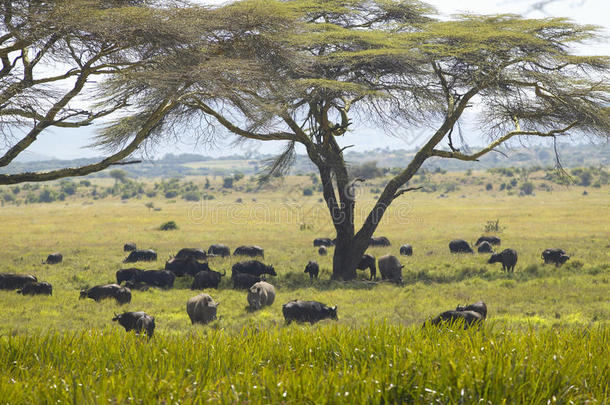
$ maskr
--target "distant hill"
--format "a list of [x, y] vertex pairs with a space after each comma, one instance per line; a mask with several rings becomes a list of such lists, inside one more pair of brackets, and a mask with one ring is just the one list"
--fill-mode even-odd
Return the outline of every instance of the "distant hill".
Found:
[[[194, 154], [183, 154], [177, 155], [169, 154], [158, 160], [146, 160], [139, 164], [119, 167], [128, 173], [130, 177], [162, 177], [167, 178], [189, 176], [223, 176], [235, 173], [241, 173], [249, 175], [260, 173], [264, 170], [266, 161], [272, 159], [274, 155], [258, 155], [247, 157], [235, 155], [217, 158]], [[505, 151], [501, 154], [492, 152], [483, 157], [479, 162], [465, 162], [451, 159], [431, 158], [423, 166], [427, 169], [440, 168], [447, 171], [482, 170], [492, 168], [509, 167], [556, 166], [554, 149], [547, 147], [529, 147]], [[596, 166], [607, 166], [610, 162], [610, 144], [601, 145], [563, 145], [560, 150], [561, 163], [565, 168]], [[368, 152], [346, 152], [345, 158], [349, 165], [357, 165], [367, 162], [376, 161], [379, 167], [404, 167], [410, 160], [416, 151], [412, 150], [396, 150], [376, 149]], [[6, 167], [1, 169], [0, 173], [13, 173], [29, 171], [43, 171], [84, 165], [98, 161], [99, 157], [70, 160], [17, 161]], [[292, 173], [307, 173], [317, 171], [305, 155], [298, 155], [292, 169]], [[93, 174], [88, 177], [108, 177], [109, 168], [102, 172]]]

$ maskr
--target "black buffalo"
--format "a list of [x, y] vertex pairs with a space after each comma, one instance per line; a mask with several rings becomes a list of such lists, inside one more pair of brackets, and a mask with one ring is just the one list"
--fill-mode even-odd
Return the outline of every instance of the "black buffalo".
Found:
[[28, 283], [38, 281], [36, 277], [31, 275], [23, 274], [4, 273], [0, 273], [0, 290], [13, 290], [21, 288]]
[[135, 281], [144, 283], [159, 287], [173, 287], [175, 279], [175, 275], [171, 272], [166, 270], [148, 270], [142, 272]]
[[501, 243], [501, 239], [495, 236], [482, 236], [476, 241], [475, 245], [479, 245], [484, 242], [487, 242], [492, 245], [500, 245]]
[[235, 274], [236, 272], [249, 274], [255, 276], [260, 276], [263, 274], [268, 274], [273, 276], [277, 275], [272, 265], [266, 265], [260, 261], [254, 260], [250, 260], [236, 263], [232, 266], [232, 273]]
[[264, 279], [250, 274], [237, 272], [234, 272], [232, 275], [233, 287], [236, 289], [248, 289], [256, 283], [260, 281], [264, 281]]
[[212, 244], [208, 249], [207, 253], [210, 255], [214, 255], [224, 257], [230, 256], [230, 251], [229, 247], [223, 244]]
[[127, 332], [135, 330], [137, 334], [146, 334], [148, 338], [153, 337], [155, 326], [154, 318], [141, 311], [135, 312], [125, 312], [119, 315], [115, 314], [112, 321], [117, 321], [120, 325], [124, 327]]
[[125, 304], [131, 302], [131, 291], [129, 288], [123, 287], [117, 284], [108, 284], [104, 285], [98, 285], [91, 288], [87, 290], [82, 290], [80, 293], [80, 298], [90, 298], [96, 301], [107, 298], [113, 298], [120, 304]]
[[156, 287], [149, 284], [132, 280], [129, 280], [125, 282], [124, 286], [128, 288], [133, 291], [135, 290], [140, 291], [146, 291], [150, 290], [151, 287]]
[[373, 280], [376, 276], [376, 258], [373, 256], [369, 254], [364, 254], [358, 264], [357, 267], [358, 270], [362, 270], [369, 269], [370, 273], [370, 275], [369, 280]]
[[264, 258], [264, 251], [261, 247], [257, 246], [241, 246], [237, 248], [236, 248], [233, 254], [234, 255], [240, 255], [244, 256], [255, 257], [260, 256]]
[[459, 239], [455, 239], [457, 240], [452, 240], [449, 244], [449, 248], [451, 253], [473, 253], [473, 251], [469, 244], [465, 240]]
[[120, 284], [125, 281], [136, 281], [140, 276], [141, 278], [141, 274], [144, 270], [139, 269], [135, 268], [129, 268], [127, 269], [121, 269], [117, 271], [115, 275], [116, 275], [117, 284]]
[[46, 260], [42, 263], [47, 264], [57, 264], [62, 262], [63, 260], [63, 255], [60, 253], [53, 253], [49, 255], [48, 255]]
[[413, 252], [412, 246], [409, 244], [405, 244], [400, 247], [399, 253], [402, 255], [408, 256], [412, 256]]
[[178, 259], [186, 259], [203, 260], [207, 260], [207, 256], [206, 252], [202, 249], [196, 248], [183, 248], [177, 253], [175, 257]]
[[487, 311], [487, 307], [485, 303], [481, 301], [472, 304], [464, 306], [459, 305], [456, 307], [456, 311], [473, 311], [478, 313], [483, 317], [481, 318], [486, 319]]
[[131, 242], [124, 244], [123, 250], [126, 252], [129, 252], [137, 250], [137, 247], [135, 243]]
[[320, 246], [318, 249], [318, 254], [322, 256], [326, 256], [328, 252], [327, 247], [325, 246]]
[[391, 246], [391, 244], [388, 238], [383, 236], [379, 237], [372, 237], [369, 242], [369, 246], [377, 247], [378, 246]]
[[488, 261], [488, 263], [502, 263], [502, 267], [504, 271], [508, 271], [510, 273], [514, 272], [514, 268], [517, 262], [518, 257], [517, 252], [513, 249], [506, 249], [501, 252], [492, 255]]
[[225, 276], [226, 272], [223, 275], [219, 272], [210, 270], [208, 271], [201, 271], [195, 275], [191, 286], [191, 290], [198, 290], [208, 288], [213, 288], [217, 289], [221, 281], [221, 277]]
[[283, 315], [288, 326], [292, 321], [303, 322], [308, 322], [312, 324], [324, 319], [329, 319], [338, 320], [337, 313], [337, 307], [330, 307], [322, 303], [315, 301], [307, 301], [293, 300], [283, 305], [282, 308]]
[[123, 263], [131, 263], [141, 261], [157, 261], [157, 254], [155, 251], [148, 249], [150, 250], [136, 250], [131, 252], [126, 259], [124, 259]]
[[541, 257], [543, 258], [545, 264], [553, 263], [557, 266], [564, 264], [571, 257], [566, 254], [565, 250], [558, 248], [554, 248], [552, 249], [545, 249], [542, 253]]
[[311, 279], [312, 278], [318, 278], [319, 270], [319, 266], [317, 262], [315, 261], [309, 261], [305, 268], [305, 273], [309, 273]]
[[323, 246], [326, 247], [330, 247], [334, 245], [333, 241], [329, 238], [316, 238], [315, 240], [314, 238], [313, 245], [315, 247], [319, 247]]
[[437, 325], [447, 323], [451, 324], [459, 321], [463, 322], [464, 329], [479, 323], [485, 319], [480, 313], [473, 311], [468, 310], [462, 311], [455, 310], [451, 310], [442, 313], [436, 317], [424, 323], [424, 327], [428, 325]]
[[174, 276], [181, 277], [187, 274], [193, 276], [202, 271], [210, 270], [209, 266], [207, 262], [199, 262], [192, 258], [188, 258], [182, 259], [175, 257], [177, 258], [172, 258], [166, 262], [165, 266], [165, 270], [170, 271], [176, 275]]
[[16, 292], [23, 295], [52, 295], [52, 285], [47, 282], [30, 282], [26, 284], [20, 289]]
[[478, 248], [477, 249], [478, 253], [493, 253], [493, 249], [492, 245], [488, 242], [486, 241], [481, 242], [483, 243], [478, 244]]

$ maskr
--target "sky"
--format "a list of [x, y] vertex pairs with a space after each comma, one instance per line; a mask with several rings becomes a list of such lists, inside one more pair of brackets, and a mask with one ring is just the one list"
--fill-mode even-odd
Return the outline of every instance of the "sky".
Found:
[[[435, 6], [441, 15], [447, 17], [453, 14], [464, 13], [486, 14], [513, 13], [535, 18], [548, 17], [569, 17], [578, 23], [599, 25], [604, 28], [604, 34], [610, 37], [610, 0], [557, 0], [551, 2], [541, 10], [531, 6], [537, 3], [545, 3], [549, 0], [428, 0], [427, 2]], [[65, 159], [100, 156], [102, 152], [88, 147], [96, 130], [95, 126], [75, 129], [58, 129], [43, 132], [21, 159], [38, 160], [43, 156]], [[173, 140], [146, 151], [145, 157], [160, 157], [168, 153], [194, 153], [212, 156], [258, 152], [262, 154], [279, 152], [283, 148], [280, 142], [262, 142], [250, 141], [238, 146], [234, 145], [228, 140], [214, 147], [198, 144], [193, 136], [187, 136], [179, 142]], [[412, 149], [420, 144], [422, 137], [407, 130], [403, 135], [388, 136], [378, 129], [357, 124], [349, 135], [345, 137], [346, 144], [357, 145], [350, 150], [363, 151], [378, 148], [401, 149]], [[610, 55], [610, 42], [607, 37], [604, 41], [594, 45], [590, 45], [578, 51], [584, 54]], [[214, 0], [201, 0], [202, 3], [221, 4], [225, 2]], [[476, 146], [477, 141], [466, 136], [471, 146]]]

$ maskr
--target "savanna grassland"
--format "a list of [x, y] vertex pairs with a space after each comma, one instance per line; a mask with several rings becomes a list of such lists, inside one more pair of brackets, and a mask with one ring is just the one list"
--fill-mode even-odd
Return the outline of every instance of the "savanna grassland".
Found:
[[[414, 192], [403, 195], [387, 213], [375, 235], [389, 237], [393, 246], [368, 250], [374, 255], [397, 254], [401, 243], [413, 244], [413, 257], [402, 257], [404, 285], [365, 282], [369, 272], [359, 272], [360, 281], [330, 282], [332, 252], [321, 258], [311, 244], [314, 237], [333, 236], [328, 214], [318, 195], [304, 196], [302, 191], [312, 185], [308, 176], [291, 176], [269, 188], [246, 192], [245, 188], [222, 189], [222, 179], [213, 180], [207, 192], [215, 197], [197, 202], [156, 197], [136, 199], [73, 197], [49, 204], [5, 205], [0, 208], [1, 272], [29, 273], [53, 284], [52, 297], [24, 297], [12, 291], [0, 291], [0, 403], [202, 402], [370, 403], [374, 402], [505, 403], [607, 403], [610, 392], [610, 187], [591, 188], [555, 186], [550, 190], [533, 176], [534, 192], [528, 195], [484, 188], [493, 179], [489, 173], [477, 172], [467, 175], [478, 181], [459, 183], [464, 174], [438, 173], [431, 180], [461, 184], [434, 192]], [[235, 246], [254, 243], [265, 248], [265, 263], [273, 264], [279, 275], [268, 280], [277, 287], [276, 303], [260, 312], [246, 313], [246, 292], [231, 290], [229, 277], [224, 278], [219, 290], [208, 291], [219, 303], [219, 319], [208, 326], [192, 326], [185, 311], [186, 300], [197, 293], [190, 290], [190, 277], [178, 279], [173, 290], [134, 291], [131, 303], [120, 307], [113, 301], [78, 300], [79, 289], [113, 281], [115, 272], [124, 266], [122, 245], [129, 240], [159, 253], [158, 263], [138, 263], [138, 268], [157, 269], [182, 247], [207, 247], [214, 242]], [[502, 248], [515, 248], [520, 256], [513, 276], [503, 272], [500, 265], [485, 264], [489, 255], [451, 255], [446, 244], [458, 237], [474, 242], [483, 232], [487, 222], [498, 220]], [[420, 330], [422, 321], [445, 310], [482, 299], [488, 306], [488, 321], [480, 330]], [[292, 299], [311, 299], [338, 306], [339, 322], [325, 321], [315, 325], [284, 325], [280, 305]], [[150, 342], [127, 333], [110, 319], [115, 312], [143, 310], [156, 317], [155, 337]], [[380, 182], [372, 179], [357, 192], [359, 222], [372, 206]], [[542, 265], [541, 250], [552, 247], [563, 247], [572, 257], [562, 268]], [[210, 268], [229, 274], [235, 258], [211, 258]], [[308, 260], [317, 260], [322, 270], [318, 281], [302, 273]], [[64, 263], [55, 266], [40, 264], [47, 254], [58, 251], [64, 254]], [[179, 230], [159, 231], [160, 224], [175, 220]], [[110, 187], [111, 180], [96, 180]]]

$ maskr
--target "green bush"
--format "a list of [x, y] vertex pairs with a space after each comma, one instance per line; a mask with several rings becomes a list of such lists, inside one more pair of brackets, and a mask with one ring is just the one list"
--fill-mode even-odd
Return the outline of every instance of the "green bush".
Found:
[[307, 188], [303, 189], [303, 195], [306, 196], [312, 196], [313, 194], [313, 190], [310, 188]]
[[200, 195], [198, 191], [188, 191], [182, 194], [182, 198], [187, 201], [189, 201], [196, 202], [201, 200]]
[[533, 183], [529, 182], [526, 182], [521, 185], [520, 190], [526, 195], [530, 195], [533, 193], [534, 187]]
[[58, 194], [57, 192], [48, 188], [45, 188], [39, 193], [37, 201], [41, 203], [50, 203], [57, 200]]
[[169, 221], [167, 222], [162, 224], [159, 228], [159, 230], [163, 231], [176, 230], [179, 228], [175, 222], [176, 221]]
[[233, 188], [234, 178], [232, 177], [227, 177], [223, 179], [223, 188]]
[[487, 191], [491, 191], [493, 188], [493, 187], [492, 183], [487, 183], [485, 187]]

